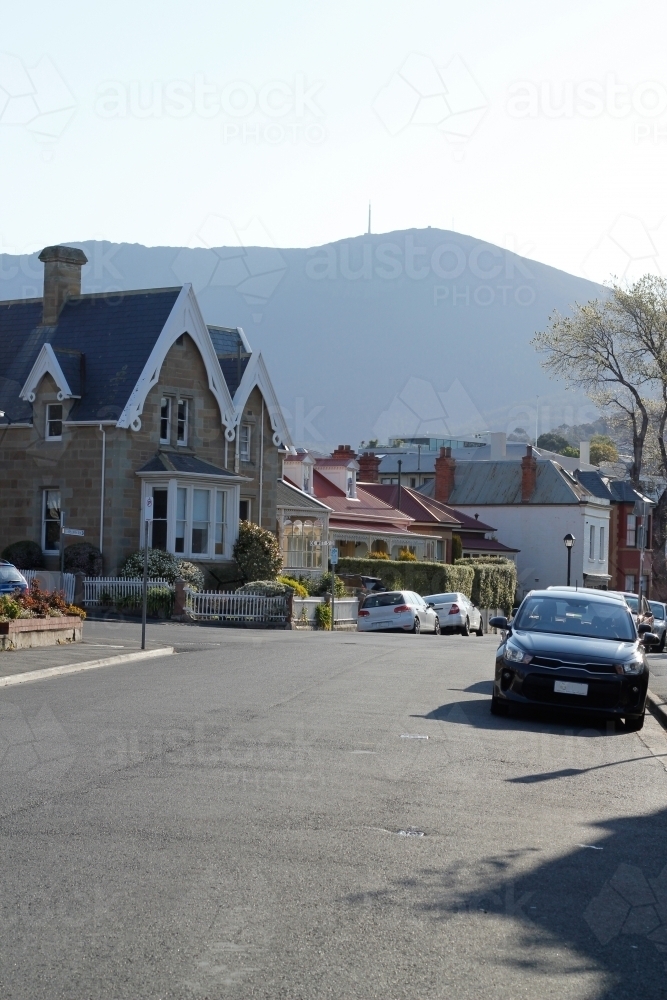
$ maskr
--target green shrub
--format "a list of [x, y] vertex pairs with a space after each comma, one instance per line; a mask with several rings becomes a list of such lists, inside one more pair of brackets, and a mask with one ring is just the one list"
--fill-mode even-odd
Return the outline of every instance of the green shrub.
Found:
[[[180, 559], [173, 554], [157, 549], [148, 549], [148, 575], [150, 579], [164, 579], [173, 584], [177, 578], [181, 578], [193, 589], [203, 589], [204, 577], [203, 571], [189, 561]], [[134, 579], [143, 578], [144, 556], [144, 550], [140, 550], [127, 557], [119, 572], [119, 577]]]
[[282, 596], [288, 593], [292, 586], [278, 580], [256, 580], [244, 584], [234, 592], [241, 594], [255, 594], [268, 597], [277, 596]]
[[13, 564], [17, 568], [21, 570], [42, 569], [45, 567], [44, 556], [40, 545], [30, 540], [23, 540], [8, 545], [2, 552], [2, 558]]
[[452, 562], [455, 563], [462, 557], [462, 540], [458, 534], [452, 534]]
[[460, 592], [471, 596], [475, 570], [470, 565], [453, 565], [427, 561], [407, 562], [377, 560], [372, 558], [356, 558], [344, 557], [338, 564], [339, 570], [347, 574], [379, 577], [387, 589], [394, 590], [404, 589], [413, 591], [423, 596], [440, 593]]
[[64, 552], [64, 564], [65, 572], [72, 573], [82, 572], [91, 577], [100, 577], [103, 572], [103, 558], [99, 548], [87, 542], [83, 542], [66, 546]]
[[0, 595], [0, 620], [14, 620], [20, 616], [22, 609], [18, 601], [6, 594], [4, 595]]
[[322, 603], [317, 605], [316, 604], [314, 616], [316, 624], [318, 628], [324, 630], [331, 630], [332, 617], [330, 604]]
[[234, 546], [233, 554], [242, 577], [243, 581], [262, 580], [272, 580], [276, 578], [282, 566], [282, 561], [279, 544], [275, 534], [251, 522], [241, 521], [239, 529], [239, 536]]
[[[148, 586], [147, 591], [147, 614], [152, 617], [172, 617], [175, 595], [172, 589], [166, 586]], [[115, 608], [139, 613], [142, 609], [142, 594], [137, 594], [119, 598], [115, 601]]]
[[513, 604], [517, 582], [516, 566], [511, 560], [486, 556], [460, 559], [457, 565], [472, 568], [474, 574], [471, 598], [474, 604], [481, 608], [501, 608], [509, 614]]
[[[321, 596], [326, 593], [330, 593], [332, 584], [332, 573], [327, 573], [318, 578], [312, 578], [309, 582], [308, 589], [310, 596]], [[344, 581], [336, 575], [335, 580], [335, 597], [342, 597], [346, 596], [346, 587]]]
[[390, 560], [390, 556], [387, 552], [381, 551], [374, 551], [370, 553], [369, 558], [384, 560]]

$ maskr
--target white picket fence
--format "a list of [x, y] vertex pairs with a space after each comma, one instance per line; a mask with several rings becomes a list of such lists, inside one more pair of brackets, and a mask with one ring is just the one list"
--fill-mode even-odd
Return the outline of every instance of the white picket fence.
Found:
[[[112, 606], [122, 599], [130, 597], [136, 599], [136, 604], [141, 606], [142, 598], [142, 590], [143, 582], [141, 578], [126, 579], [122, 578], [100, 577], [84, 578], [84, 606]], [[157, 578], [148, 580], [149, 587], [167, 587], [173, 590], [173, 585], [164, 579]]]
[[64, 573], [64, 580], [60, 573], [56, 572], [41, 570], [20, 570], [29, 585], [36, 579], [40, 589], [50, 593], [56, 591], [64, 590], [66, 601], [71, 604], [74, 600], [75, 582], [75, 578], [74, 574], [68, 573]]
[[193, 591], [187, 588], [185, 592], [187, 612], [196, 620], [216, 620], [230, 622], [254, 622], [277, 623], [285, 622], [287, 614], [287, 602], [284, 596], [270, 597], [253, 594], [243, 594], [215, 591]]
[[[324, 597], [295, 598], [293, 604], [293, 612], [294, 620], [297, 625], [301, 622], [312, 626], [316, 624], [315, 613], [316, 606], [324, 602]], [[357, 620], [358, 602], [357, 598], [336, 598], [334, 604], [334, 625], [356, 625]]]

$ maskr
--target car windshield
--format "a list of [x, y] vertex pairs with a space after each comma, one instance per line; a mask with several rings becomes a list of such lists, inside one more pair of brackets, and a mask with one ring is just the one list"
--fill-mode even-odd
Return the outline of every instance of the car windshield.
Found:
[[632, 641], [636, 638], [633, 620], [628, 610], [620, 603], [605, 602], [582, 598], [557, 598], [542, 596], [536, 596], [526, 600], [522, 606], [514, 623], [515, 630], [574, 635], [585, 637]]
[[649, 605], [655, 619], [663, 620], [665, 617], [665, 610], [663, 606], [659, 603], [655, 602], [649, 602]]
[[404, 603], [404, 595], [400, 592], [390, 592], [377, 594], [366, 597], [362, 605], [363, 609], [391, 606], [395, 606]]
[[10, 582], [12, 583], [23, 584], [24, 580], [17, 570], [13, 567], [0, 567], [0, 583], [6, 583]]
[[458, 598], [458, 593], [450, 593], [448, 594], [441, 594], [433, 595], [427, 598], [430, 602], [453, 603], [457, 602]]

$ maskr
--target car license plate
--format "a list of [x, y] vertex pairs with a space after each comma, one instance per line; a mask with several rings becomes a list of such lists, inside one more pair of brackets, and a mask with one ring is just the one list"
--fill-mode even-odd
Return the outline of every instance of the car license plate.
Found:
[[588, 692], [588, 684], [577, 683], [562, 681], [554, 681], [554, 691], [557, 693], [570, 694], [572, 695], [587, 696]]

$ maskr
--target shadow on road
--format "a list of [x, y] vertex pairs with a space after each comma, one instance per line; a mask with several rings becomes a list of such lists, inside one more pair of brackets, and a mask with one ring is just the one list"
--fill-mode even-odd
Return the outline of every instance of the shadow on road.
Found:
[[589, 738], [623, 735], [623, 730], [617, 729], [614, 721], [569, 710], [560, 710], [548, 707], [536, 707], [512, 706], [511, 715], [506, 717], [497, 717], [490, 714], [491, 682], [480, 682], [464, 689], [465, 693], [486, 693], [489, 697], [443, 704], [425, 714], [415, 714], [410, 717], [437, 721], [450, 724], [465, 725], [484, 730], [504, 730], [572, 735]]
[[[382, 891], [382, 904], [427, 915], [436, 921], [470, 919], [473, 923], [465, 930], [471, 940], [488, 941], [488, 952], [477, 961], [507, 977], [507, 996], [538, 996], [532, 990], [541, 977], [544, 983], [542, 995], [574, 996], [596, 1000], [665, 1000], [667, 985], [667, 809], [648, 815], [614, 819], [598, 824], [599, 835], [589, 844], [576, 845], [563, 857], [539, 864], [539, 848], [486, 858], [473, 873], [463, 864], [445, 869], [423, 868], [404, 880], [397, 881]], [[498, 920], [512, 922], [500, 935], [505, 945], [498, 949]], [[495, 921], [495, 927], [484, 928], [489, 921]]]

